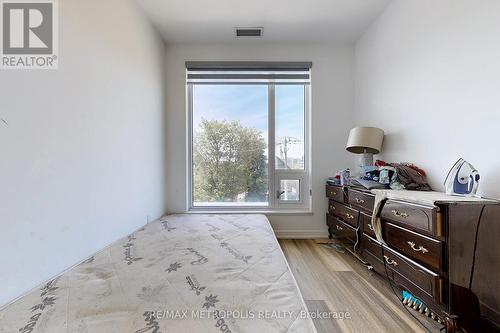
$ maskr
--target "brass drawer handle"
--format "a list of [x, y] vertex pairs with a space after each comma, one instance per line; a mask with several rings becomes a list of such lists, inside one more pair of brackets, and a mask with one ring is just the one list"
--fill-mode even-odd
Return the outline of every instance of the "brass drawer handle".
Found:
[[400, 217], [407, 218], [409, 215], [405, 212], [400, 212], [396, 210], [393, 210], [391, 211], [395, 216]]
[[388, 256], [384, 255], [385, 260], [388, 265], [397, 266], [398, 266], [398, 264], [395, 260], [391, 260]]
[[362, 204], [366, 202], [362, 199], [356, 198], [355, 199], [356, 202]]
[[354, 219], [355, 218], [354, 215], [347, 213], [346, 212], [346, 217], [349, 219]]
[[330, 205], [330, 208], [333, 212], [335, 209], [336, 208], [332, 205]]
[[421, 245], [420, 245], [417, 249], [415, 243], [410, 241], [408, 241], [407, 244], [411, 246], [410, 247], [415, 251], [418, 252], [422, 252], [423, 254], [428, 252], [430, 251], [426, 249], [426, 248]]
[[335, 192], [331, 191], [330, 194], [330, 196], [335, 196], [338, 194]]
[[368, 223], [367, 225], [370, 230], [373, 231], [374, 231], [374, 229], [372, 225], [373, 224]]
[[340, 231], [344, 230], [343, 229], [341, 226], [337, 225], [336, 224], [336, 229]]

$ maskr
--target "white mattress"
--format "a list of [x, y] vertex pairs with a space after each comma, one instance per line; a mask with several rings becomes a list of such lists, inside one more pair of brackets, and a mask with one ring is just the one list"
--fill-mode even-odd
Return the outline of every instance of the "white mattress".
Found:
[[170, 215], [150, 224], [96, 254], [77, 266], [6, 307], [0, 311], [0, 332], [14, 332], [18, 333], [41, 332], [164, 332], [252, 332], [261, 333], [284, 332], [316, 332], [313, 323], [306, 315], [306, 308], [297, 285], [266, 217], [261, 215]]

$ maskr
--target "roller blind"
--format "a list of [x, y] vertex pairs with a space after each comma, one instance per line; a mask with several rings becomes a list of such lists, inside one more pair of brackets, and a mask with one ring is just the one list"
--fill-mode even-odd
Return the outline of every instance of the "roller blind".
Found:
[[226, 84], [230, 83], [235, 84], [310, 84], [310, 70], [312, 66], [312, 62], [186, 62], [187, 80], [187, 84]]

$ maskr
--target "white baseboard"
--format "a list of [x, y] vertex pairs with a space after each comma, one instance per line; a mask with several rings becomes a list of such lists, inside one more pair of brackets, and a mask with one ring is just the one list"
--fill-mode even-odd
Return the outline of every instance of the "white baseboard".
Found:
[[279, 239], [315, 239], [328, 238], [328, 232], [325, 228], [325, 230], [275, 230], [276, 237]]

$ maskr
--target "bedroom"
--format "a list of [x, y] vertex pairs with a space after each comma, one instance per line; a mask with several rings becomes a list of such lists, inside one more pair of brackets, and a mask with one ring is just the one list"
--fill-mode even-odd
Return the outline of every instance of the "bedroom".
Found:
[[[230, 1], [88, 0], [31, 1], [32, 8], [23, 1], [2, 1], [2, 59], [0, 71], [0, 218], [3, 228], [0, 246], [0, 332], [66, 332], [155, 331], [139, 311], [190, 310], [197, 303], [200, 310], [254, 310], [265, 318], [231, 319], [229, 331], [286, 331], [292, 322], [285, 313], [307, 313], [296, 332], [411, 331], [485, 331], [484, 325], [499, 325], [499, 308], [498, 206], [485, 198], [500, 198], [499, 181], [493, 176], [500, 159], [489, 156], [499, 138], [500, 47], [495, 43], [500, 33], [500, 2], [492, 0], [333, 0], [257, 2], [236, 4]], [[333, 185], [325, 192], [326, 180], [348, 167], [354, 179], [365, 156], [346, 150], [352, 129], [366, 126], [384, 130], [383, 142], [367, 142], [376, 146], [374, 160], [413, 163], [425, 171], [428, 183], [435, 192], [445, 192], [444, 180], [456, 159], [464, 158], [481, 172], [476, 197], [411, 199], [412, 191], [400, 191], [377, 211], [363, 204], [376, 196], [353, 187]], [[213, 137], [230, 130], [240, 134], [223, 136], [244, 147], [224, 156], [229, 167], [218, 172], [219, 182], [208, 182], [213, 165], [199, 162], [217, 155], [200, 153]], [[179, 320], [163, 318], [158, 311], [155, 318], [160, 332], [221, 331], [214, 318]], [[61, 275], [75, 285], [48, 285], [47, 293], [59, 293], [54, 305], [43, 305], [40, 288]], [[245, 295], [261, 284], [278, 279], [283, 272], [286, 278], [264, 298]], [[402, 303], [405, 290], [429, 308], [429, 316]], [[237, 287], [227, 282], [262, 257], [261, 261]], [[411, 209], [426, 218], [427, 226], [409, 225], [407, 215]], [[464, 308], [451, 297], [457, 286], [463, 287]], [[428, 274], [394, 273], [406, 264]], [[172, 293], [181, 286], [187, 293], [178, 296], [187, 304], [172, 302]], [[236, 36], [236, 28], [253, 28], [242, 32], [261, 36]], [[370, 232], [378, 217], [382, 220], [378, 234]], [[408, 241], [428, 249], [413, 253]], [[200, 128], [215, 131], [211, 137], [200, 135]], [[389, 201], [406, 202], [406, 206], [394, 208]], [[309, 318], [319, 313], [328, 318]], [[60, 306], [63, 298], [71, 307]], [[234, 297], [233, 303], [221, 296]]]

